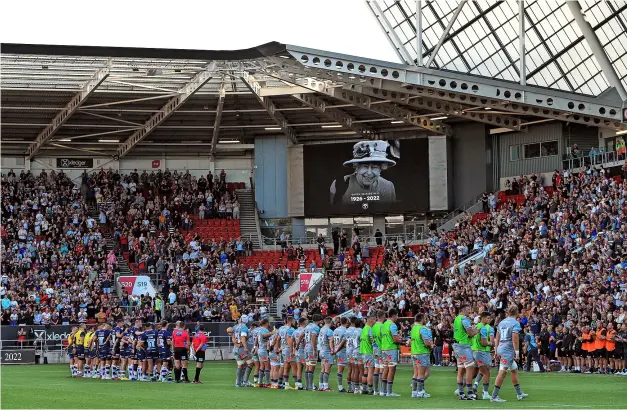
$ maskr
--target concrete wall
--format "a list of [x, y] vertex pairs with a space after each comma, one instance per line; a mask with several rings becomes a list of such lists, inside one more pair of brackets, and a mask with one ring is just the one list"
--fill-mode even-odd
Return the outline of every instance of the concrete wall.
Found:
[[429, 136], [428, 141], [429, 167], [429, 194], [430, 210], [437, 211], [449, 210], [450, 206], [449, 187], [449, 168], [447, 150], [448, 150], [447, 137], [439, 135], [437, 136]]
[[255, 139], [255, 169], [254, 173], [255, 181], [255, 193], [256, 199], [259, 209], [263, 211], [264, 218], [283, 218], [288, 215], [287, 196], [288, 177], [287, 168], [287, 136], [277, 136], [275, 137], [267, 137]]
[[454, 136], [452, 142], [453, 170], [452, 183], [454, 187], [454, 208], [461, 206], [473, 198], [485, 191], [490, 184], [488, 181], [488, 170], [489, 166], [486, 160], [486, 125], [479, 123], [473, 124], [465, 124], [462, 126], [454, 126]]
[[291, 145], [287, 147], [287, 162], [288, 166], [287, 175], [287, 179], [288, 185], [287, 194], [288, 216], [295, 217], [300, 217], [304, 216], [304, 176], [303, 153], [303, 145]]

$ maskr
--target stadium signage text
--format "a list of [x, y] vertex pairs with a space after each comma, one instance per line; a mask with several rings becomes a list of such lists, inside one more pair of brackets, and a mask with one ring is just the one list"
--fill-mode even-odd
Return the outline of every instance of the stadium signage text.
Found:
[[57, 158], [57, 168], [93, 168], [93, 158]]
[[34, 349], [2, 349], [0, 356], [0, 364], [5, 365], [30, 364], [34, 364], [36, 357]]

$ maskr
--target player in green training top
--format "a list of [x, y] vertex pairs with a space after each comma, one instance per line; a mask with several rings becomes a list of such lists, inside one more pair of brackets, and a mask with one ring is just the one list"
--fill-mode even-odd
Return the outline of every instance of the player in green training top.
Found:
[[[457, 382], [458, 388], [455, 392], [461, 400], [476, 400], [476, 396], [472, 390], [472, 386], [474, 375], [474, 360], [471, 345], [471, 340], [478, 332], [477, 328], [472, 327], [472, 322], [468, 316], [471, 310], [469, 305], [465, 304], [460, 307], [458, 316], [454, 319], [454, 340], [453, 349], [457, 359], [457, 365], [458, 369], [457, 376]], [[464, 393], [464, 372], [466, 373], [465, 378], [467, 394]]]
[[363, 373], [361, 387], [361, 394], [367, 394], [371, 395], [374, 394], [373, 389], [374, 359], [374, 351], [373, 347], [374, 339], [372, 328], [377, 317], [373, 315], [367, 318], [365, 327], [361, 330], [360, 341], [360, 353], [362, 356], [364, 370]]
[[480, 322], [474, 327], [480, 331], [472, 339], [471, 346], [477, 370], [477, 375], [473, 387], [475, 395], [477, 394], [478, 386], [483, 377], [483, 394], [482, 399], [487, 400], [491, 399], [488, 391], [490, 378], [490, 369], [492, 364], [491, 355], [491, 350], [494, 345], [494, 329], [489, 324], [491, 320], [491, 316], [489, 312], [482, 312], [480, 316]]
[[399, 344], [402, 343], [402, 338], [399, 334], [397, 326], [395, 322], [398, 316], [398, 311], [395, 309], [390, 309], [388, 313], [388, 319], [382, 324], [381, 348], [384, 361], [384, 365], [382, 383], [382, 388], [380, 396], [395, 397], [401, 396], [399, 394], [393, 393], [393, 383], [395, 374], [396, 366], [398, 362], [399, 354]]
[[372, 326], [372, 331], [374, 338], [373, 349], [374, 353], [375, 367], [373, 376], [374, 392], [375, 395], [379, 394], [380, 389], [379, 386], [380, 377], [383, 369], [383, 359], [381, 351], [381, 332], [382, 326], [385, 321], [386, 316], [386, 312], [383, 310], [378, 310], [377, 313], [377, 319], [376, 323]]
[[430, 371], [429, 369], [431, 365], [430, 358], [431, 351], [434, 345], [431, 330], [425, 326], [425, 318], [424, 314], [420, 313], [415, 316], [415, 322], [411, 330], [411, 337], [410, 342], [412, 359], [414, 368], [414, 374], [412, 380], [412, 398], [427, 398], [431, 396], [425, 392], [424, 387], [425, 382], [429, 375]]

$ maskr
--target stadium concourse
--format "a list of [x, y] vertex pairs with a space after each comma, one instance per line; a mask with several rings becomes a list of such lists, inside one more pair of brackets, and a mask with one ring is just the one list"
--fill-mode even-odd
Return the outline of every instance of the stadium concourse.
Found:
[[[72, 393], [111, 399], [111, 406], [180, 407], [180, 383], [207, 384], [186, 390], [190, 400], [231, 408], [244, 402], [264, 407], [415, 407], [418, 399], [436, 407], [469, 407], [458, 401], [528, 401], [511, 407], [538, 406], [625, 407], [620, 395], [627, 372], [627, 65], [627, 5], [615, 2], [419, 2], [365, 1], [399, 59], [394, 63], [273, 42], [248, 49], [231, 51], [17, 44], [2, 44], [0, 73], [2, 173], [1, 282], [2, 365], [46, 363], [49, 367], [2, 366], [3, 407], [88, 407]], [[49, 394], [33, 395], [23, 387], [35, 384]], [[312, 391], [345, 393], [312, 400]], [[112, 397], [109, 380], [116, 380], [121, 396]]]

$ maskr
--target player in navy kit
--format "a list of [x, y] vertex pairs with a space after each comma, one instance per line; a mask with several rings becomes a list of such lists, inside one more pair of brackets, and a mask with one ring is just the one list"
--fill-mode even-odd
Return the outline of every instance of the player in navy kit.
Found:
[[512, 382], [516, 391], [518, 400], [524, 399], [529, 396], [521, 391], [518, 380], [518, 366], [517, 361], [520, 357], [519, 348], [519, 334], [521, 327], [517, 320], [518, 312], [518, 308], [514, 305], [508, 309], [508, 317], [499, 323], [495, 344], [498, 346], [496, 352], [497, 356], [500, 356], [500, 363], [499, 372], [496, 378], [493, 392], [491, 398], [491, 402], [506, 402], [498, 396], [499, 391], [508, 371], [511, 371]]
[[[146, 362], [146, 348], [147, 346], [145, 332], [142, 331], [137, 337], [136, 342], [135, 348], [137, 367], [137, 381], [148, 381], [145, 377], [145, 370], [144, 366]], [[145, 328], [141, 330], [145, 330]]]
[[172, 358], [172, 352], [171, 348], [172, 340], [172, 336], [171, 332], [167, 328], [167, 321], [162, 321], [160, 324], [160, 328], [157, 333], [157, 343], [159, 356], [158, 363], [160, 362], [160, 375], [159, 380], [162, 382], [167, 382], [170, 372], [170, 368], [169, 363]]
[[124, 325], [123, 320], [118, 320], [117, 325], [112, 332], [112, 343], [113, 347], [112, 352], [112, 379], [117, 380], [120, 376], [120, 366], [121, 348], [122, 334]]
[[126, 376], [126, 371], [129, 370], [130, 363], [130, 359], [132, 354], [132, 341], [130, 337], [130, 332], [127, 326], [123, 326], [122, 335], [120, 343], [120, 357], [121, 361], [120, 372], [120, 380], [129, 380]]
[[129, 380], [138, 380], [138, 363], [139, 365], [137, 347], [139, 335], [143, 334], [141, 320], [136, 320], [135, 326], [130, 328], [129, 335], [131, 346], [131, 350], [129, 372]]
[[144, 368], [147, 375], [147, 380], [156, 381], [155, 363], [158, 357], [157, 344], [157, 332], [155, 331], [152, 323], [146, 324], [146, 329], [143, 336], [143, 340], [145, 341], [145, 352], [146, 352], [144, 364]]
[[111, 331], [108, 325], [104, 324], [100, 329], [96, 331], [96, 335], [95, 339], [97, 347], [98, 356], [99, 362], [99, 371], [101, 379], [110, 379], [111, 351]]

